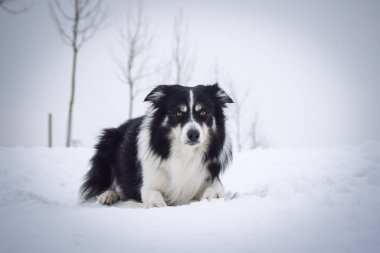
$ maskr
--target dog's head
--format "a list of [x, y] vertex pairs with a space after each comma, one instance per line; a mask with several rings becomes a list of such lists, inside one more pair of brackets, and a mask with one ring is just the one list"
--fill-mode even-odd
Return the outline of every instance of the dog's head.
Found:
[[208, 143], [211, 131], [217, 131], [218, 126], [218, 122], [224, 121], [223, 109], [227, 103], [233, 103], [232, 99], [216, 84], [213, 85], [200, 85], [193, 87], [188, 87], [177, 85], [159, 85], [148, 94], [144, 101], [150, 101], [157, 112], [155, 119], [159, 126], [168, 129], [169, 138], [182, 144], [191, 147], [196, 147]]

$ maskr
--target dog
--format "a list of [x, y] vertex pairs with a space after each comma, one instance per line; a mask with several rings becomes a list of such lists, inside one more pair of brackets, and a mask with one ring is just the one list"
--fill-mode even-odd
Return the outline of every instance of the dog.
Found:
[[232, 161], [232, 147], [230, 138], [226, 131], [224, 110], [227, 103], [234, 102], [218, 84], [189, 87], [178, 85], [160, 85], [153, 89], [146, 97], [144, 101], [150, 102], [150, 106], [144, 116], [131, 119], [117, 128], [104, 129], [98, 143], [95, 147], [96, 151], [91, 160], [91, 167], [85, 176], [84, 182], [81, 188], [81, 196], [84, 201], [95, 198], [103, 205], [111, 205], [120, 200], [133, 200], [141, 202], [147, 208], [186, 204], [196, 200], [219, 198], [225, 197], [224, 188], [219, 177]]

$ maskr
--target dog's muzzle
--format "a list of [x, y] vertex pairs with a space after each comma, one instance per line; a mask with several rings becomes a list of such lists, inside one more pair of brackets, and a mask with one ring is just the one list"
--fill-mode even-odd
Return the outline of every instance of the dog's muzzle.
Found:
[[190, 121], [184, 126], [181, 132], [180, 140], [182, 144], [191, 146], [195, 147], [203, 143], [205, 137], [201, 126], [197, 123], [193, 121]]
[[195, 145], [195, 144], [199, 143], [200, 132], [196, 129], [191, 129], [187, 132], [187, 136], [188, 140], [187, 143], [191, 145]]

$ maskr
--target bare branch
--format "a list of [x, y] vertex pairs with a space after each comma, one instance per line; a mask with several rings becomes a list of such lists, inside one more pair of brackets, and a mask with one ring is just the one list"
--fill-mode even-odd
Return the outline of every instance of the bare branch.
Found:
[[[75, 47], [77, 50], [82, 47], [84, 43], [91, 39], [96, 33], [106, 18], [106, 14], [103, 10], [101, 5], [102, 1], [98, 0], [94, 5], [91, 5], [91, 1], [87, 0], [74, 0], [73, 5], [69, 6], [73, 11], [72, 17], [65, 9], [62, 4], [59, 0], [52, 0], [48, 1], [49, 5], [49, 8], [60, 35], [65, 44]], [[64, 21], [69, 26], [71, 25], [72, 29], [68, 29], [63, 25]]]
[[25, 4], [24, 3], [21, 9], [16, 8], [18, 9], [10, 8], [12, 7], [8, 6], [9, 3], [13, 3], [17, 1], [5, 0], [0, 0], [0, 8], [1, 8], [5, 11], [14, 14], [19, 14], [27, 11], [31, 8], [32, 4], [31, 4], [28, 6]]
[[183, 82], [187, 82], [190, 78], [192, 73], [195, 60], [191, 55], [193, 54], [190, 49], [186, 42], [187, 38], [188, 27], [187, 23], [184, 22], [183, 17], [183, 13], [180, 9], [178, 13], [174, 18], [173, 35], [173, 44], [172, 55], [174, 64], [175, 72], [175, 78], [177, 85]]
[[78, 10], [78, 14], [81, 14], [85, 9], [89, 7], [90, 3], [90, 0], [75, 0], [76, 9]]
[[151, 71], [147, 71], [150, 58], [149, 51], [153, 41], [149, 25], [145, 18], [145, 10], [143, 5], [143, 1], [130, 1], [128, 7], [124, 25], [118, 30], [119, 36], [117, 38], [122, 50], [122, 54], [116, 59], [114, 59], [118, 67], [119, 71], [120, 80], [128, 85], [129, 89], [129, 117], [132, 117], [133, 109], [133, 103], [134, 99], [138, 93], [144, 90], [139, 81], [157, 72], [155, 70]]
[[[94, 6], [93, 7], [88, 9], [89, 10], [81, 9], [79, 12], [79, 16], [82, 20], [90, 18], [93, 14], [93, 13], [97, 12], [101, 12], [101, 0], [98, 0]], [[88, 3], [85, 3], [84, 7], [88, 6]]]
[[[54, 3], [57, 8], [57, 9], [61, 16], [67, 20], [72, 21], [74, 21], [74, 17], [72, 17], [68, 14], [67, 13], [62, 7], [62, 6], [58, 0], [55, 0]], [[50, 3], [49, 1], [49, 5], [51, 5]]]
[[102, 23], [103, 23], [106, 18], [106, 13], [104, 12], [103, 11], [100, 15], [100, 16], [98, 19], [94, 18], [91, 23], [90, 22], [87, 26], [80, 30], [78, 30], [78, 32], [81, 36], [81, 38], [78, 44], [78, 48], [81, 48], [85, 42], [86, 42], [91, 39], [100, 28]]
[[58, 30], [60, 36], [64, 43], [70, 46], [71, 46], [72, 42], [73, 42], [73, 38], [67, 33], [66, 32], [57, 14], [53, 5], [49, 0], [48, 2], [49, 7], [51, 14], [51, 15], [55, 23]]

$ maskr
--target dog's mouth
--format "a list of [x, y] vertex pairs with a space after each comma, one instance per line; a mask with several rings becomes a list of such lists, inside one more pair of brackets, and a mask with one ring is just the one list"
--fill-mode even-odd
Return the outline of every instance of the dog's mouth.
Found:
[[184, 144], [191, 146], [195, 146], [201, 143], [198, 141], [188, 141]]

